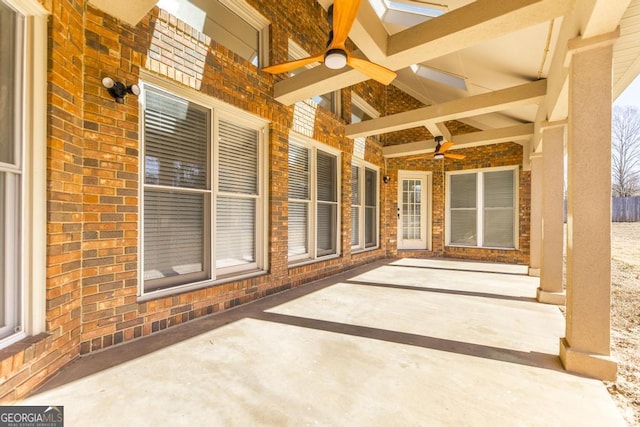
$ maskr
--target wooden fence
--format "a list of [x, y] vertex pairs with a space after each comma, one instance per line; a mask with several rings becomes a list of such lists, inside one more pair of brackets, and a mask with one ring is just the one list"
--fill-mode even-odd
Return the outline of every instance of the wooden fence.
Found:
[[615, 198], [612, 199], [612, 222], [636, 222], [640, 221], [640, 197], [635, 197]]

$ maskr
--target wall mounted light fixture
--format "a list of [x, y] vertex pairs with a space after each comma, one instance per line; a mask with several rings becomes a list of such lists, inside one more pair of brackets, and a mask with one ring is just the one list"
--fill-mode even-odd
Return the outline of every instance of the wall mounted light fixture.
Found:
[[123, 83], [115, 81], [111, 77], [106, 77], [102, 79], [103, 86], [107, 89], [110, 95], [114, 98], [117, 103], [124, 103], [124, 97], [128, 94], [132, 94], [136, 96], [140, 95], [140, 89], [138, 85], [134, 84], [126, 86]]

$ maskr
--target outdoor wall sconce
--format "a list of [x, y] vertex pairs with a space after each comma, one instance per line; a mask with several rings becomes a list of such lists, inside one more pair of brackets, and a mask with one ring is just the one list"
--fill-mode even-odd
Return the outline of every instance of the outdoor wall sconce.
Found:
[[384, 176], [383, 177], [383, 182], [386, 184], [390, 182], [391, 180], [390, 176], [386, 175]]
[[111, 77], [106, 77], [102, 79], [103, 86], [107, 89], [110, 95], [114, 98], [117, 103], [124, 103], [124, 97], [128, 94], [132, 94], [136, 96], [140, 95], [140, 89], [138, 85], [134, 84], [126, 86], [123, 83], [115, 81]]

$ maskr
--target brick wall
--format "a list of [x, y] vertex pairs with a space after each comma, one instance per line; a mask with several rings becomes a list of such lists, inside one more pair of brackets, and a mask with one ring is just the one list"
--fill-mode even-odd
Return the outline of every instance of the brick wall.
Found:
[[[351, 164], [354, 154], [354, 141], [344, 137], [344, 125], [350, 118], [351, 88], [342, 90], [342, 117], [318, 108], [309, 126], [311, 138], [342, 151], [340, 257], [290, 268], [287, 261], [287, 229], [288, 201], [286, 181], [288, 174], [288, 139], [294, 123], [295, 106], [284, 106], [273, 99], [273, 84], [284, 77], [264, 74], [234, 53], [157, 8], [133, 28], [78, 0], [52, 0], [43, 3], [53, 13], [49, 24], [47, 285], [46, 333], [29, 338], [0, 351], [0, 402], [12, 402], [28, 393], [75, 357], [131, 340], [283, 290], [388, 256], [397, 256], [395, 209], [398, 168], [431, 170], [442, 165], [426, 159], [403, 163], [391, 158], [386, 171], [382, 158], [382, 144], [377, 138], [366, 138], [364, 159], [380, 168], [380, 248], [352, 254], [350, 246], [351, 206]], [[269, 160], [268, 250], [269, 270], [266, 275], [142, 302], [137, 299], [140, 262], [138, 258], [139, 216], [139, 110], [136, 98], [128, 95], [124, 104], [116, 104], [101, 85], [101, 79], [108, 76], [128, 84], [138, 81], [142, 69], [158, 74], [173, 84], [189, 87], [270, 121]], [[294, 1], [248, 0], [271, 21], [271, 64], [286, 60], [289, 36], [312, 54], [327, 41], [326, 13], [315, 0]], [[392, 86], [385, 87], [372, 81], [356, 85], [353, 90], [384, 115], [415, 108], [421, 104]], [[498, 163], [521, 164], [522, 149], [513, 143], [495, 148], [468, 149], [469, 160], [462, 164], [445, 163], [445, 169]], [[445, 249], [443, 245], [443, 215], [434, 213], [434, 254], [497, 260], [505, 255]], [[508, 260], [521, 263], [528, 255], [525, 238], [528, 227], [528, 173], [521, 173], [521, 249]], [[431, 138], [424, 127], [383, 136], [380, 141], [406, 142]], [[434, 170], [434, 206], [445, 205], [438, 190], [443, 182]], [[384, 174], [392, 176], [391, 184], [382, 184]]]

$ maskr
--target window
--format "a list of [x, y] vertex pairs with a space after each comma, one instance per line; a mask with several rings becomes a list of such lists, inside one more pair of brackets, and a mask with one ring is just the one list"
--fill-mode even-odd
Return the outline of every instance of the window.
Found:
[[28, 334], [36, 334], [44, 330], [45, 257], [46, 155], [46, 12], [36, 1], [20, 0], [0, 0], [0, 348], [7, 346], [23, 338]]
[[[314, 103], [321, 107], [338, 115], [340, 114], [340, 91], [338, 90], [321, 95], [317, 95], [310, 99], [314, 102]], [[307, 52], [295, 42], [290, 39], [288, 41], [288, 60], [290, 61], [304, 58], [310, 56]], [[317, 63], [315, 64], [310, 64], [305, 67], [299, 68], [290, 72], [289, 75], [293, 76], [300, 73], [306, 69], [312, 68], [318, 65]]]
[[381, 115], [376, 110], [359, 96], [352, 92], [351, 97], [352, 104], [351, 107], [351, 123], [357, 123], [379, 117]]
[[359, 250], [378, 247], [378, 170], [361, 164], [352, 164], [351, 203], [352, 204], [351, 243], [352, 249]]
[[159, 0], [158, 6], [237, 54], [258, 67], [265, 66], [268, 53], [268, 21], [244, 0]]
[[517, 174], [515, 168], [500, 168], [473, 172], [453, 172], [448, 174], [448, 245], [499, 248], [516, 248]]
[[196, 284], [209, 284], [218, 279], [258, 272], [265, 268], [264, 252], [263, 223], [265, 205], [263, 188], [262, 145], [263, 124], [228, 115], [223, 108], [211, 108], [203, 98], [201, 103], [180, 97], [148, 84], [143, 84], [144, 114], [144, 157], [145, 179], [143, 190], [143, 293]]
[[291, 136], [289, 143], [289, 179], [288, 186], [289, 208], [288, 237], [289, 251], [289, 261], [295, 261], [306, 260], [339, 254], [338, 240], [339, 236], [339, 155], [336, 151], [310, 141], [306, 141], [299, 137]]

